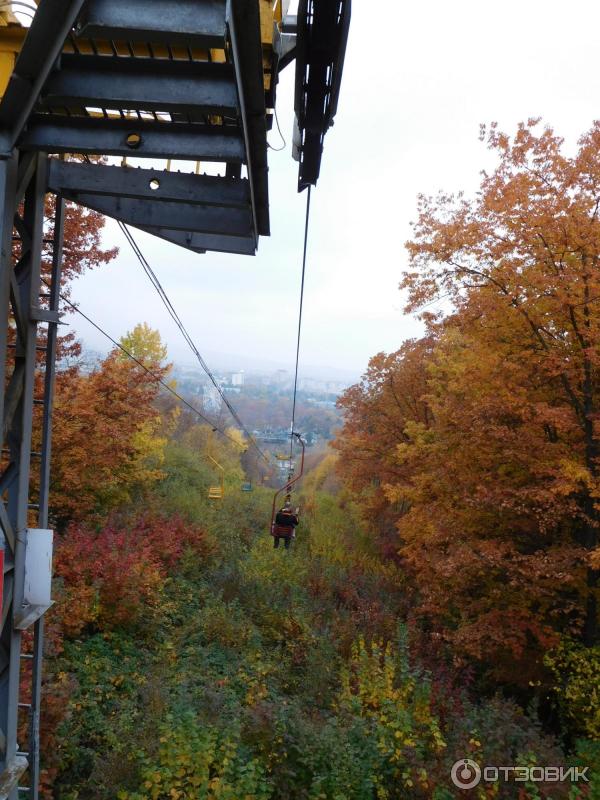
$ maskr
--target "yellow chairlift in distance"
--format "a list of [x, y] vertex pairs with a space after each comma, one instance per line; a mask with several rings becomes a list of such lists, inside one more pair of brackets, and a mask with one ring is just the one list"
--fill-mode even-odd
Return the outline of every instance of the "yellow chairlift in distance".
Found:
[[225, 471], [223, 466], [218, 463], [210, 454], [206, 454], [208, 458], [220, 472], [220, 485], [210, 487], [208, 491], [208, 500], [223, 500], [225, 491], [224, 482], [224, 475]]

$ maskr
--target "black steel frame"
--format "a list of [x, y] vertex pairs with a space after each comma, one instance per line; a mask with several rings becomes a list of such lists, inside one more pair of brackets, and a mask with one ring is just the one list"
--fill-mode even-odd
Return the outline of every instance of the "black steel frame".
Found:
[[[54, 389], [64, 202], [57, 199], [51, 273], [43, 284], [41, 271], [45, 221], [48, 159], [45, 154], [20, 154], [16, 151], [11, 158], [0, 162], [0, 176], [3, 199], [1, 223], [0, 299], [3, 323], [0, 332], [0, 377], [7, 389], [0, 404], [3, 425], [2, 470], [0, 476], [0, 524], [5, 552], [4, 597], [0, 646], [0, 795], [15, 800], [25, 792], [33, 800], [38, 798], [39, 772], [39, 725], [42, 681], [43, 617], [33, 623], [33, 635], [27, 638], [29, 652], [23, 652], [23, 632], [30, 626], [25, 618], [26, 607], [24, 603], [25, 553], [31, 528], [48, 528], [48, 506], [52, 405]], [[34, 416], [40, 411], [37, 423], [41, 437], [41, 450], [33, 453]], [[25, 725], [24, 714], [28, 716], [28, 741], [26, 747], [20, 746], [17, 733]], [[39, 340], [40, 326], [48, 326], [41, 345]], [[32, 502], [31, 491], [35, 485], [38, 497]], [[26, 770], [28, 774], [25, 786], [19, 786]], [[34, 477], [32, 465], [35, 460], [39, 474]], [[23, 692], [24, 680], [30, 684]], [[42, 394], [35, 398], [36, 389]]]
[[[40, 617], [23, 638], [28, 616], [24, 607], [25, 559], [28, 538], [36, 528], [47, 529], [52, 417], [65, 198], [74, 200], [200, 252], [209, 249], [254, 254], [259, 235], [268, 233], [268, 199], [266, 157], [266, 130], [258, 6], [253, 0], [222, 2], [222, 26], [215, 17], [218, 2], [206, 2], [207, 22], [206, 41], [226, 48], [228, 62], [219, 64], [138, 59], [127, 60], [83, 56], [75, 46], [73, 55], [58, 58], [67, 39], [102, 22], [103, 5], [118, 16], [118, 7], [105, 0], [90, 2], [79, 26], [75, 27], [82, 0], [41, 0], [0, 108], [0, 340], [0, 418], [3, 428], [0, 474], [0, 545], [5, 550], [4, 595], [0, 625], [0, 798], [37, 800], [39, 792], [39, 742], [44, 622]], [[221, 178], [92, 164], [68, 163], [48, 158], [48, 152], [156, 156], [226, 162], [227, 176]], [[56, 102], [110, 104], [114, 101], [128, 107], [127, 113], [77, 116], [54, 113]], [[51, 275], [42, 283], [43, 244], [48, 238], [44, 218], [48, 190], [57, 195]], [[34, 428], [41, 438], [40, 450], [33, 453]], [[241, 163], [247, 163], [248, 179], [240, 178]], [[139, 142], [131, 149], [128, 139], [133, 131]], [[222, 114], [220, 125], [211, 124], [212, 114]], [[39, 338], [40, 326], [47, 326], [42, 345]], [[168, 112], [169, 125], [159, 112]]]
[[316, 184], [319, 179], [325, 135], [334, 122], [337, 111], [351, 16], [351, 0], [300, 0], [297, 19], [296, 76], [295, 110], [297, 119], [294, 157], [300, 162], [299, 173], [299, 191]]

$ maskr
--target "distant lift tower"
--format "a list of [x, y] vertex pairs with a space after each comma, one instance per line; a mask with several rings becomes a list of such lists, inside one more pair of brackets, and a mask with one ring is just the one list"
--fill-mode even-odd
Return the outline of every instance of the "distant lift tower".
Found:
[[[20, 0], [12, 6], [9, 0], [0, 6], [0, 314], [0, 418], [2, 422], [2, 454], [0, 460], [0, 563], [2, 567], [0, 651], [0, 799], [38, 798], [40, 705], [42, 690], [43, 617], [50, 603], [52, 532], [48, 530], [51, 433], [65, 201], [75, 202], [196, 252], [214, 251], [254, 255], [260, 236], [269, 235], [267, 132], [272, 125], [279, 73], [296, 62], [294, 157], [299, 161], [299, 190], [317, 183], [325, 134], [336, 113], [352, 0], [299, 0], [297, 16], [288, 15], [289, 0]], [[47, 194], [56, 195], [55, 219], [49, 224]], [[172, 162], [185, 163], [188, 170], [172, 171]], [[28, 28], [18, 20], [32, 18]]]

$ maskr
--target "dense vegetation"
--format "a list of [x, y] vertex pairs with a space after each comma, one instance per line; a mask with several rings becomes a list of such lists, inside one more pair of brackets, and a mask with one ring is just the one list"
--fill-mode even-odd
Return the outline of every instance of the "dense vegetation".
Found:
[[273, 550], [265, 529], [271, 494], [259, 489], [249, 497], [241, 495], [237, 478], [232, 478], [222, 507], [209, 506], [205, 492], [211, 476], [191, 444], [209, 432], [194, 425], [166, 445], [162, 480], [155, 486], [152, 503], [140, 514], [135, 503], [95, 528], [73, 524], [66, 533], [56, 559], [59, 606], [51, 619], [55, 657], [49, 662], [46, 758], [47, 777], [56, 799], [145, 798], [308, 798], [451, 798], [450, 767], [466, 754], [490, 763], [541, 764], [567, 763], [561, 750], [515, 702], [495, 697], [476, 703], [465, 675], [422, 663], [411, 651], [405, 578], [397, 565], [381, 562], [349, 496], [320, 491], [321, 482], [332, 479], [326, 462], [311, 475], [302, 500], [305, 511], [297, 545], [289, 554]]
[[[405, 281], [411, 311], [421, 311], [426, 334], [392, 354], [376, 355], [362, 381], [340, 399], [345, 422], [331, 454], [313, 468], [301, 488], [302, 524], [291, 552], [274, 551], [267, 531], [272, 494], [259, 486], [243, 495], [244, 442], [217, 439], [189, 413], [180, 411], [136, 365], [115, 351], [88, 377], [70, 369], [59, 383], [53, 504], [59, 539], [55, 563], [57, 604], [48, 621], [44, 759], [46, 796], [58, 800], [289, 800], [399, 800], [403, 798], [600, 798], [600, 744], [598, 598], [600, 285], [600, 125], [583, 138], [575, 158], [564, 157], [559, 138], [530, 124], [510, 139], [493, 128], [487, 134], [500, 162], [473, 202], [460, 197], [422, 198]], [[486, 765], [590, 766], [590, 784], [484, 783], [466, 793], [452, 786], [450, 768], [461, 757]], [[127, 336], [127, 348], [166, 378], [165, 352], [156, 333], [141, 325]], [[228, 468], [224, 503], [209, 504], [210, 451]]]

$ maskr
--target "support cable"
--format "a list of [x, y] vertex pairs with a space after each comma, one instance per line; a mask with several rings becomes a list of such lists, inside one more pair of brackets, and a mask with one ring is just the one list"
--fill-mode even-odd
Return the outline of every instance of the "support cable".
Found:
[[[130, 359], [143, 369], [153, 380], [164, 388], [189, 410], [206, 423], [216, 432], [220, 433], [223, 437], [231, 441], [239, 447], [239, 442], [225, 431], [219, 427], [178, 393], [171, 385], [150, 369], [119, 342], [104, 330], [88, 316], [74, 303], [61, 293], [60, 296], [62, 301], [83, 318], [94, 328]], [[47, 286], [47, 281], [43, 281]]]
[[[266, 463], [270, 464], [269, 458], [261, 449], [242, 421], [237, 412], [219, 385], [208, 365], [203, 358], [180, 318], [156, 275], [147, 261], [127, 225], [118, 219], [118, 224], [139, 261], [144, 271], [157, 292], [166, 309], [180, 331], [184, 339], [196, 357], [204, 371], [219, 394], [231, 415], [243, 432], [252, 446]], [[92, 163], [88, 155], [84, 155], [84, 160], [88, 165]], [[76, 306], [73, 307], [78, 310]]]
[[282, 132], [278, 117], [277, 110], [275, 107], [274, 111], [274, 115], [278, 131], [282, 144], [278, 147], [274, 147], [268, 142], [268, 147], [275, 152], [281, 152], [287, 148], [287, 142]]
[[302, 328], [304, 296], [308, 243], [311, 202], [311, 187], [309, 184], [307, 194], [306, 213], [304, 239], [303, 259], [301, 285], [296, 356], [295, 375], [293, 397], [292, 420], [290, 438], [290, 478], [294, 447], [295, 419], [296, 415], [297, 397], [299, 366], [299, 362]]
[[269, 464], [269, 459], [260, 448], [251, 433], [247, 429], [233, 405], [228, 398], [204, 359], [198, 349], [153, 270], [138, 245], [127, 225], [118, 220], [119, 226], [136, 256], [149, 280], [157, 292], [163, 304], [204, 371], [219, 394], [234, 420], [246, 436], [249, 442], [264, 460]]

